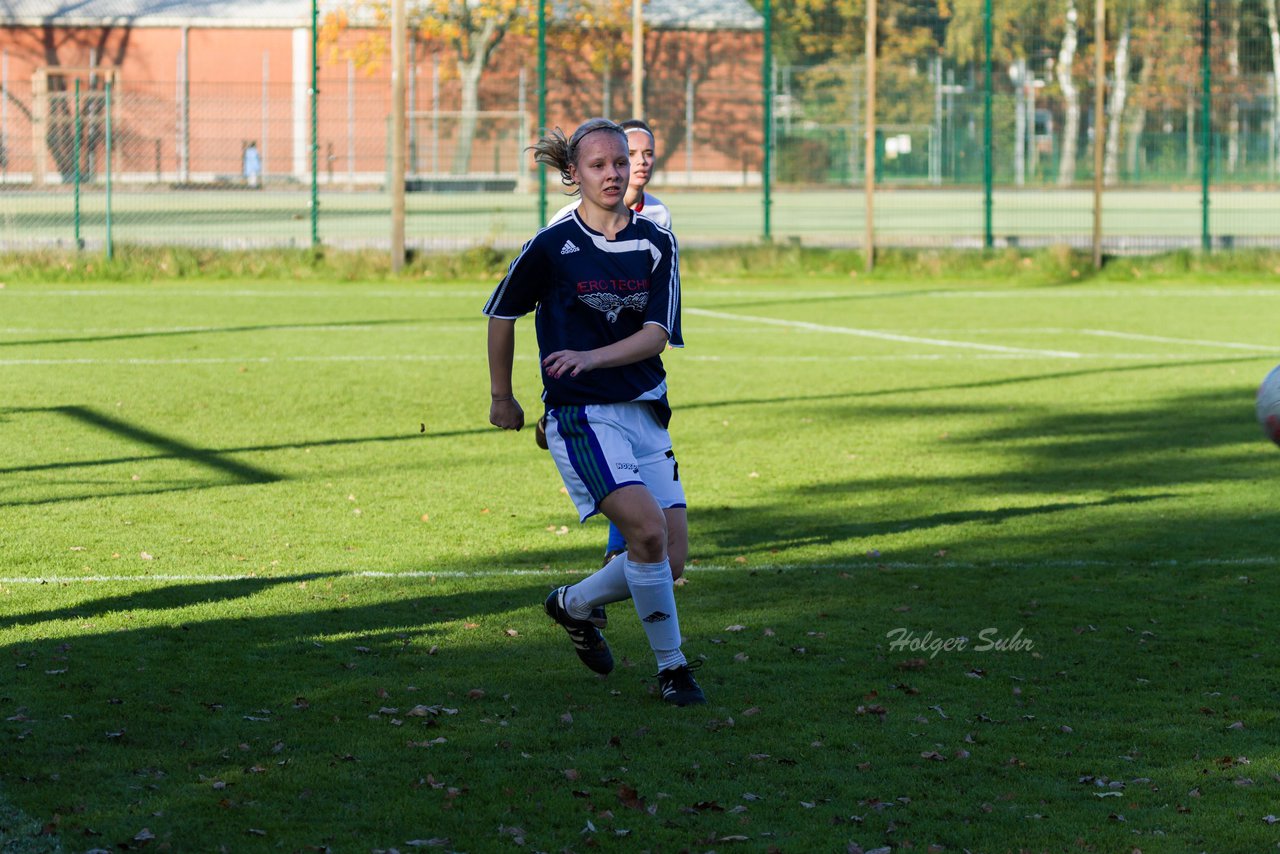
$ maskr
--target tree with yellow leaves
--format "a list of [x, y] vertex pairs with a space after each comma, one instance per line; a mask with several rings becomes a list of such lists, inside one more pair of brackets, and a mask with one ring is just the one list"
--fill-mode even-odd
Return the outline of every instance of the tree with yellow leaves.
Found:
[[[537, 0], [404, 0], [409, 29], [423, 39], [440, 41], [452, 51], [461, 92], [461, 119], [453, 164], [454, 174], [468, 173], [479, 111], [479, 86], [483, 75], [506, 36], [526, 36], [537, 32]], [[593, 61], [613, 62], [618, 43], [614, 37], [594, 40], [580, 38], [585, 28], [616, 29], [619, 21], [627, 21], [628, 0], [571, 0], [555, 3], [557, 40], [565, 46], [589, 52]], [[389, 50], [384, 33], [391, 16], [391, 0], [343, 0], [326, 15], [320, 34], [322, 42], [332, 47], [355, 21], [374, 27], [346, 53], [359, 67], [374, 67]], [[551, 14], [552, 3], [547, 0], [547, 15]]]

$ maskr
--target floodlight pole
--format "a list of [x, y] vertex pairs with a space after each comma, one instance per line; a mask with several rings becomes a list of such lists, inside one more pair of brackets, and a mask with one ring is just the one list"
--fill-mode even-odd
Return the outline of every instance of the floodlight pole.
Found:
[[406, 17], [404, 0], [392, 0], [392, 13], [391, 126], [391, 170], [389, 191], [391, 199], [391, 265], [393, 273], [402, 270], [405, 258], [406, 111], [405, 94], [406, 63]]

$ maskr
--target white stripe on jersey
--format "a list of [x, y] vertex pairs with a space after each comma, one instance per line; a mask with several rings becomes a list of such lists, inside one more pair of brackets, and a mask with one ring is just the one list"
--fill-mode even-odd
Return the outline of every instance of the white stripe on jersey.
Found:
[[[647, 251], [652, 257], [651, 271], [656, 269], [662, 258], [661, 250], [646, 239], [621, 241], [610, 241], [602, 235], [590, 231], [580, 219], [575, 217], [575, 221], [583, 232], [594, 244], [596, 248], [603, 252], [616, 254]], [[633, 221], [637, 215], [633, 214]]]

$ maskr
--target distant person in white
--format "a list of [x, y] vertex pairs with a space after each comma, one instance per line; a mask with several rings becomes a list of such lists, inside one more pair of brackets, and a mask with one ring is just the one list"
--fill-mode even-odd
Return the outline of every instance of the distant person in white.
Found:
[[[627, 207], [664, 228], [671, 230], [671, 218], [669, 210], [660, 200], [645, 190], [652, 176], [656, 144], [654, 133], [644, 120], [636, 118], [619, 123], [626, 135], [630, 167], [630, 177], [624, 200]], [[607, 565], [612, 559], [627, 550], [625, 539], [617, 527], [611, 522], [603, 565]], [[581, 196], [552, 215], [548, 225], [552, 225], [568, 217], [581, 203]], [[545, 426], [545, 415], [536, 423], [535, 440], [539, 447], [546, 449]], [[603, 621], [605, 617], [603, 609], [597, 609], [593, 616]]]
[[[647, 123], [640, 119], [629, 119], [620, 124], [626, 133], [631, 170], [628, 188], [624, 200], [628, 207], [666, 229], [671, 229], [671, 218], [669, 210], [660, 200], [645, 190], [652, 176], [656, 144], [654, 135]], [[582, 201], [578, 198], [558, 211], [550, 218], [548, 225], [553, 224], [568, 216]]]

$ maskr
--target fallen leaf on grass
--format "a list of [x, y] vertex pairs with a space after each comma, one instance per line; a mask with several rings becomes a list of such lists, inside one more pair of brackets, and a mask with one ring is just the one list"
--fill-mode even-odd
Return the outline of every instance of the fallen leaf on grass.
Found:
[[637, 790], [626, 784], [621, 784], [617, 791], [617, 796], [620, 802], [625, 806], [631, 809], [638, 810], [643, 810], [645, 806], [644, 802], [639, 796]]

